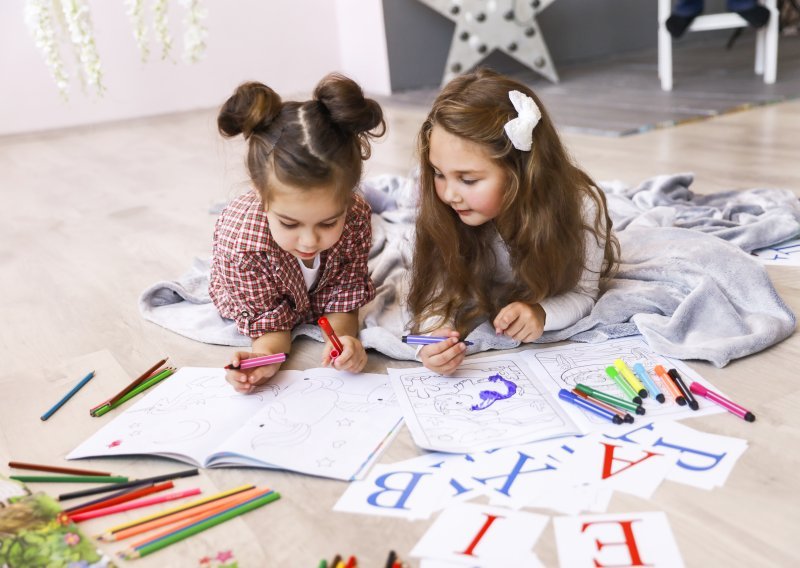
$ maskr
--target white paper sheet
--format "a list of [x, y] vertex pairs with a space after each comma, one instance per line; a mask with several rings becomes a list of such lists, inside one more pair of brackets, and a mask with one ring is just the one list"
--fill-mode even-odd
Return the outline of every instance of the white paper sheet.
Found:
[[599, 566], [646, 566], [650, 568], [682, 568], [684, 564], [666, 516], [663, 512], [641, 512], [635, 513], [557, 517], [553, 519], [560, 566], [564, 568], [595, 568]]
[[[342, 373], [329, 368], [279, 372], [271, 381], [251, 394], [239, 394], [224, 380], [224, 369], [184, 367], [150, 391], [139, 401], [111, 412], [122, 412], [68, 455], [67, 459], [97, 456], [144, 454], [160, 455], [206, 467], [241, 465], [286, 469], [326, 477], [349, 480], [364, 474], [401, 423], [401, 413], [386, 375]], [[111, 413], [97, 421], [106, 421]]]
[[446, 508], [438, 517], [411, 552], [412, 557], [427, 558], [456, 563], [462, 566], [500, 567], [541, 565], [533, 552], [533, 548], [549, 520], [546, 516], [495, 507], [466, 503]]

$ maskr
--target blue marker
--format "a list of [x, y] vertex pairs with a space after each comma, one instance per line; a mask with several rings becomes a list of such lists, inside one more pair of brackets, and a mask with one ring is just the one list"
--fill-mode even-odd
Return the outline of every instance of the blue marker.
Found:
[[[426, 345], [435, 344], [445, 340], [449, 339], [449, 336], [436, 336], [414, 335], [405, 335], [401, 337], [403, 342], [410, 345]], [[465, 345], [470, 346], [474, 344], [469, 341], [462, 341]]]
[[60, 400], [51, 408], [46, 413], [41, 416], [41, 421], [46, 421], [64, 404], [76, 393], [91, 379], [94, 377], [95, 372], [93, 370], [87, 375], [74, 387]]
[[637, 362], [633, 366], [633, 371], [642, 382], [651, 395], [660, 403], [665, 403], [665, 396], [664, 396], [650, 377], [642, 363]]
[[604, 418], [616, 424], [620, 424], [624, 421], [618, 414], [611, 412], [592, 403], [564, 389], [560, 389], [559, 394], [559, 398]]

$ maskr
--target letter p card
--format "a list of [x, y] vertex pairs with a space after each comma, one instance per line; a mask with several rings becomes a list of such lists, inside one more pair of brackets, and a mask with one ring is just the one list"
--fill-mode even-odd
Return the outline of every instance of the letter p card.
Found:
[[684, 565], [666, 516], [663, 512], [646, 512], [566, 517], [554, 517], [554, 527], [560, 566], [572, 568], [620, 568], [625, 567], [680, 568]]

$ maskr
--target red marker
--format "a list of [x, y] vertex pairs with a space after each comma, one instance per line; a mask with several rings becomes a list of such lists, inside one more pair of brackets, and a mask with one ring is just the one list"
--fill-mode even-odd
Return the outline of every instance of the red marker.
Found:
[[330, 355], [331, 359], [334, 359], [342, 353], [344, 348], [341, 342], [331, 326], [327, 318], [323, 316], [318, 319], [319, 326], [328, 337], [334, 348], [331, 350]]
[[692, 382], [689, 387], [692, 392], [716, 403], [732, 413], [749, 422], [755, 421], [755, 415], [746, 409], [722, 396], [706, 388], [702, 385], [696, 382]]

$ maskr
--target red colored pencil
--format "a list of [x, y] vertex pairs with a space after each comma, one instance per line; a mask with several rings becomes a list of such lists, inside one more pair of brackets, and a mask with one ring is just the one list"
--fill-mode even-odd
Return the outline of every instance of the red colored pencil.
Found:
[[67, 516], [71, 517], [75, 515], [108, 507], [136, 499], [158, 492], [173, 488], [175, 486], [171, 480], [167, 482], [138, 489], [122, 495], [97, 502], [70, 511], [66, 511]]
[[193, 489], [161, 496], [137, 502], [120, 504], [79, 514], [73, 514], [69, 516], [73, 521], [78, 522], [117, 513], [152, 505], [196, 495], [202, 492], [198, 487]]
[[44, 465], [21, 462], [13, 461], [8, 461], [8, 467], [10, 468], [30, 470], [57, 473], [62, 473], [66, 474], [79, 475], [112, 476], [112, 474], [107, 472], [99, 472], [95, 471], [57, 466]]

